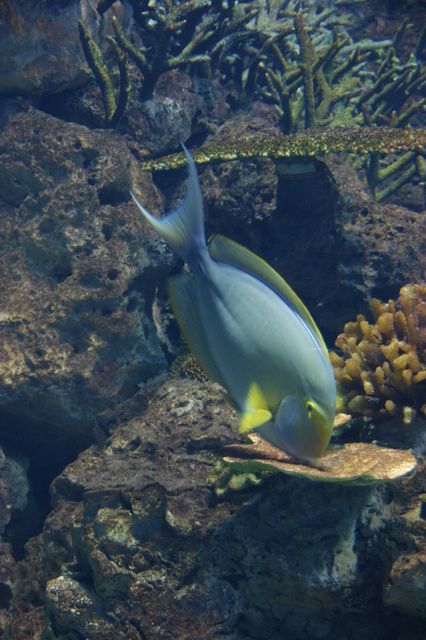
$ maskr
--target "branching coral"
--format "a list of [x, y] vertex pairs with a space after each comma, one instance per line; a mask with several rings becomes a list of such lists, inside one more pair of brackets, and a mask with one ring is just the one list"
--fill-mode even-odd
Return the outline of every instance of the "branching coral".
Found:
[[[313, 21], [305, 25], [303, 14], [298, 12], [293, 19], [297, 41], [297, 50], [288, 48], [287, 40], [270, 43], [267, 57], [259, 65], [259, 84], [257, 91], [267, 100], [274, 104], [280, 117], [281, 127], [284, 133], [292, 133], [301, 128], [304, 114], [304, 127], [309, 128], [331, 124], [335, 126], [350, 123], [373, 125], [385, 124], [397, 128], [404, 127], [416, 113], [424, 112], [426, 101], [422, 94], [426, 85], [426, 71], [421, 64], [421, 57], [426, 41], [426, 26], [422, 31], [409, 59], [403, 64], [396, 55], [408, 26], [408, 19], [402, 22], [391, 43], [385, 42], [377, 49], [377, 43], [369, 42], [352, 43], [346, 32], [334, 27], [332, 41], [315, 46], [315, 33], [318, 25]], [[418, 173], [423, 180], [421, 157], [416, 153], [409, 153], [382, 168], [380, 156], [373, 153], [368, 160], [364, 159], [357, 164], [366, 167], [368, 184], [377, 201], [383, 201]], [[387, 181], [386, 187], [379, 191], [378, 186]]]
[[123, 115], [127, 107], [130, 90], [130, 79], [127, 54], [122, 52], [113, 38], [109, 39], [114, 49], [118, 62], [120, 77], [120, 84], [118, 100], [115, 99], [113, 82], [112, 77], [104, 61], [102, 53], [96, 43], [94, 42], [83, 23], [79, 20], [78, 25], [81, 43], [88, 64], [101, 90], [105, 112], [105, 126], [115, 128]]
[[[281, 128], [284, 133], [292, 133], [301, 127], [301, 117], [304, 112], [304, 128], [312, 128], [316, 126], [324, 126], [334, 119], [334, 124], [343, 124], [350, 121], [353, 106], [347, 111], [349, 103], [361, 90], [360, 76], [350, 74], [354, 67], [359, 67], [368, 57], [369, 53], [361, 53], [358, 46], [342, 61], [338, 57], [342, 49], [349, 41], [347, 37], [342, 38], [337, 27], [333, 31], [332, 41], [317, 51], [305, 25], [303, 14], [299, 13], [294, 18], [294, 27], [300, 52], [297, 60], [283, 54], [283, 46], [275, 42], [270, 45], [271, 55], [263, 65], [263, 70], [260, 74], [260, 93], [265, 99], [274, 103], [280, 118]], [[339, 115], [332, 114], [333, 106], [339, 102]], [[262, 86], [262, 75], [264, 82], [266, 86]]]
[[[142, 77], [140, 96], [143, 100], [151, 96], [159, 76], [164, 72], [174, 68], [207, 67], [203, 72], [211, 76], [213, 64], [219, 65], [231, 50], [234, 57], [252, 42], [262, 40], [266, 37], [261, 30], [248, 29], [248, 24], [258, 13], [257, 2], [211, 2], [207, 0], [154, 0], [150, 2], [131, 0], [137, 43], [125, 34], [119, 20], [113, 15], [112, 22], [115, 36], [107, 38], [118, 57], [120, 74], [120, 93], [117, 106], [115, 102], [112, 79], [99, 48], [80, 20], [79, 25], [80, 37], [87, 62], [101, 90], [105, 108], [107, 126], [116, 126], [126, 107], [130, 83], [128, 71], [128, 57], [132, 60], [141, 73]], [[109, 0], [102, 0], [97, 7], [102, 16], [114, 4]]]
[[[133, 11], [133, 27], [130, 34], [125, 33], [116, 17], [111, 17], [115, 36], [109, 39], [119, 60], [120, 78], [120, 94], [116, 105], [111, 76], [96, 45], [80, 23], [80, 34], [87, 61], [101, 89], [105, 107], [107, 126], [116, 126], [126, 107], [130, 87], [128, 59], [141, 71], [137, 81], [142, 101], [150, 97], [160, 74], [173, 68], [186, 68], [189, 72], [217, 78], [227, 88], [229, 101], [237, 106], [258, 98], [273, 103], [280, 116], [281, 130], [286, 134], [298, 133], [305, 127], [315, 139], [317, 127], [357, 125], [377, 126], [382, 125], [397, 129], [404, 128], [417, 113], [424, 113], [426, 100], [422, 95], [426, 86], [426, 71], [420, 60], [426, 43], [426, 28], [422, 31], [409, 57], [402, 62], [398, 56], [409, 25], [408, 19], [402, 22], [393, 40], [353, 42], [346, 28], [350, 21], [342, 9], [334, 10], [308, 1], [302, 4], [296, 0], [268, 3], [262, 1], [168, 0], [129, 0]], [[402, 157], [388, 161], [373, 147], [367, 157], [355, 160], [358, 168], [365, 168], [368, 184], [377, 201], [382, 201], [418, 174], [423, 181], [426, 171], [422, 151], [411, 147]], [[97, 9], [102, 15], [112, 7], [111, 0], [101, 0]]]
[[[386, 127], [335, 127], [283, 136], [253, 136], [239, 139], [228, 144], [204, 146], [197, 150], [190, 150], [196, 164], [212, 163], [257, 157], [267, 157], [284, 162], [290, 160], [320, 156], [330, 153], [350, 153], [363, 155], [371, 153], [384, 154], [403, 152], [415, 152], [424, 153], [426, 146], [426, 129], [397, 129]], [[161, 171], [179, 168], [186, 165], [185, 154], [181, 152], [164, 157], [145, 161], [140, 165], [143, 171]]]
[[355, 321], [347, 324], [343, 333], [338, 336], [336, 345], [342, 352], [342, 356], [332, 352], [331, 357], [338, 387], [343, 395], [344, 401], [351, 412], [369, 417], [382, 418], [402, 415], [405, 423], [410, 423], [417, 410], [426, 418], [426, 284], [416, 284], [403, 287], [396, 302], [383, 303], [376, 299], [371, 300], [371, 307], [375, 324], [371, 324], [360, 314]]

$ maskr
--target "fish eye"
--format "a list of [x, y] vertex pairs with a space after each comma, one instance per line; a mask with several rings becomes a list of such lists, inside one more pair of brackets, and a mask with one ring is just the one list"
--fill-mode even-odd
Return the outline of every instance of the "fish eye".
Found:
[[310, 414], [314, 411], [315, 407], [314, 403], [310, 401], [309, 401], [305, 403], [305, 408], [308, 414]]

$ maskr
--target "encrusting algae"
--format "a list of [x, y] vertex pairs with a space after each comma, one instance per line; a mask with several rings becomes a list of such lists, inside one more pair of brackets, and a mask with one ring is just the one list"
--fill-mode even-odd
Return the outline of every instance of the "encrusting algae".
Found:
[[358, 315], [357, 320], [346, 324], [344, 332], [337, 337], [336, 344], [343, 354], [331, 353], [331, 359], [338, 387], [343, 396], [343, 400], [347, 408], [351, 413], [373, 418], [389, 418], [397, 415], [402, 416], [405, 423], [410, 423], [418, 411], [426, 418], [426, 284], [405, 285], [401, 290], [398, 300], [383, 303], [376, 299], [371, 300], [370, 304], [374, 319], [374, 324], [370, 324], [363, 315]]

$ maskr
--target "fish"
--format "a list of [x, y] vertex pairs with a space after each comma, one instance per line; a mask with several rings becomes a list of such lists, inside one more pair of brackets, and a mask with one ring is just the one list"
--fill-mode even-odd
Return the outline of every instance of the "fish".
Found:
[[207, 244], [205, 236], [203, 200], [196, 166], [188, 150], [182, 145], [187, 159], [189, 179], [186, 195], [181, 205], [161, 218], [154, 217], [131, 192], [132, 198], [145, 219], [158, 234], [188, 265], [190, 272], [172, 276], [168, 280], [168, 290], [174, 312], [184, 338], [199, 364], [211, 378], [223, 387], [225, 396], [240, 414], [239, 433], [257, 432], [271, 444], [297, 460], [313, 462], [323, 454], [331, 438], [336, 408], [336, 384], [327, 348], [319, 330], [307, 309], [285, 280], [261, 258], [229, 238], [218, 234]]

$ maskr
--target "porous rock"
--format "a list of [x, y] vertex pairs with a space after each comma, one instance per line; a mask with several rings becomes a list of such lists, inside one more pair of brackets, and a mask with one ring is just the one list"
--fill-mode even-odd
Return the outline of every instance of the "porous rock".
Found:
[[[143, 391], [124, 403], [117, 412], [108, 410], [99, 422], [110, 435], [104, 446], [89, 448], [55, 480], [52, 486], [54, 509], [47, 519], [41, 538], [42, 575], [40, 586], [45, 595], [41, 603], [29, 605], [23, 591], [23, 580], [10, 609], [6, 638], [14, 637], [23, 616], [28, 620], [28, 605], [36, 620], [41, 608], [46, 614], [45, 636], [51, 640], [64, 640], [72, 635], [93, 639], [144, 637], [148, 640], [222, 637], [234, 640], [278, 640], [284, 637], [338, 640], [416, 638], [422, 627], [414, 600], [422, 601], [421, 586], [411, 590], [411, 603], [401, 596], [393, 607], [382, 596], [407, 549], [425, 547], [421, 532], [424, 525], [419, 498], [425, 491], [424, 466], [392, 485], [373, 487], [347, 487], [276, 475], [266, 478], [262, 484], [230, 492], [220, 501], [206, 480], [215, 465], [213, 451], [234, 441], [238, 417], [224, 402], [215, 384], [171, 378], [157, 381], [149, 397]], [[23, 564], [31, 575], [31, 564], [27, 559]]]
[[161, 200], [148, 176], [139, 176], [138, 164], [119, 135], [110, 131], [90, 131], [84, 127], [65, 123], [31, 108], [17, 112], [11, 107], [3, 109], [0, 142], [0, 211], [2, 219], [0, 267], [0, 404], [3, 411], [29, 417], [32, 421], [60, 426], [62, 430], [87, 434], [97, 413], [133, 394], [140, 383], [167, 366], [156, 325], [158, 313], [156, 287], [176, 259], [157, 239], [137, 214], [128, 191], [136, 179], [149, 209], [158, 210]]
[[97, 2], [93, 0], [62, 0], [58, 2], [33, 2], [29, 0], [4, 0], [0, 7], [0, 58], [2, 62], [0, 78], [0, 95], [20, 94], [39, 96], [55, 93], [80, 85], [87, 81], [87, 77], [83, 70], [84, 57], [79, 38], [77, 24], [79, 19], [83, 19], [88, 28], [96, 33], [99, 29], [99, 16], [96, 11]]

